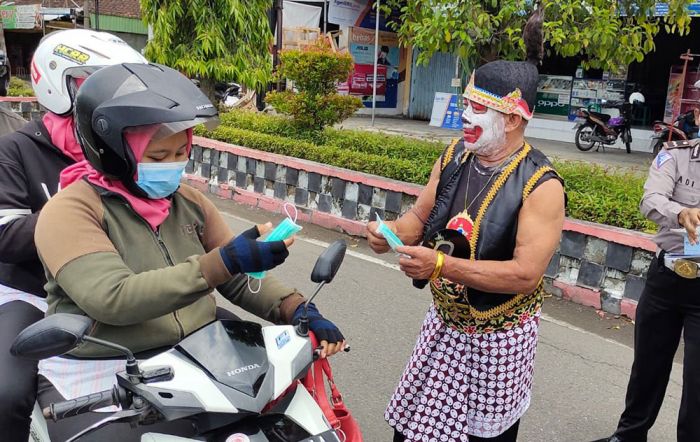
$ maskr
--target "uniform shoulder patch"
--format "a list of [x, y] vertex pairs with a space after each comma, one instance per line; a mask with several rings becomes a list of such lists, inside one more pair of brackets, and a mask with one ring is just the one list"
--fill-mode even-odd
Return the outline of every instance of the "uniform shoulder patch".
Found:
[[673, 157], [670, 153], [665, 150], [661, 150], [654, 161], [654, 166], [657, 170], [661, 168], [665, 162], [669, 161]]

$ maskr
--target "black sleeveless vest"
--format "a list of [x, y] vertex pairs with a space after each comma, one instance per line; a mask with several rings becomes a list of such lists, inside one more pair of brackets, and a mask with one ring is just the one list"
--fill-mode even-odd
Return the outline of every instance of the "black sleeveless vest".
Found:
[[[472, 260], [485, 260], [504, 261], [512, 259], [515, 247], [518, 224], [518, 216], [524, 201], [538, 184], [550, 178], [558, 179], [563, 182], [544, 154], [526, 144], [497, 175], [488, 188], [476, 215], [470, 240]], [[459, 296], [453, 292], [446, 295], [444, 284], [430, 283], [438, 310], [445, 320], [450, 311], [467, 320], [472, 316], [478, 322], [491, 321], [501, 314], [517, 309], [523, 302], [530, 303], [533, 294], [505, 294], [487, 293], [466, 287]], [[462, 140], [453, 143], [443, 154], [441, 176], [436, 195], [436, 202], [424, 229], [424, 239], [430, 238], [437, 231], [445, 228], [451, 216], [450, 212], [454, 199], [459, 197], [456, 191], [460, 177], [465, 169], [466, 160], [471, 153], [465, 150]]]

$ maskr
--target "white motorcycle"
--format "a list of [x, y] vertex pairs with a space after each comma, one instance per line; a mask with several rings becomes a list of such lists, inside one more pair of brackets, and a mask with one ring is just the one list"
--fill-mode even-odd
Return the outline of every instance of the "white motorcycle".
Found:
[[[89, 342], [111, 348], [125, 354], [127, 361], [126, 370], [116, 374], [117, 382], [113, 389], [50, 405], [42, 411], [37, 404], [33, 413], [30, 440], [48, 442], [49, 438], [45, 418], [57, 420], [117, 404], [121, 409], [73, 436], [68, 442], [76, 440], [112, 423], [127, 422], [133, 426], [187, 419], [194, 425], [198, 436], [191, 439], [156, 433], [147, 433], [140, 437], [142, 442], [194, 441], [233, 441], [237, 442], [290, 441], [341, 441], [306, 388], [295, 381], [304, 377], [318, 353], [312, 346], [308, 333], [308, 320], [305, 315], [297, 326], [262, 326], [256, 323], [232, 320], [215, 321], [187, 337], [171, 349], [139, 363], [131, 351], [122, 346], [87, 336], [93, 320], [81, 315], [54, 314], [28, 327], [18, 335], [10, 351], [15, 355], [38, 360], [65, 354], [83, 342]], [[310, 279], [319, 285], [307, 303], [312, 301], [324, 285], [331, 282], [343, 261], [346, 249], [345, 241], [337, 241], [328, 247], [317, 260]]]

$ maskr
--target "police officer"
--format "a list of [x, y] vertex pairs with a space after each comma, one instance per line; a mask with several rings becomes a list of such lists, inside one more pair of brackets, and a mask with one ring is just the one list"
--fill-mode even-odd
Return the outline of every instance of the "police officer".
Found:
[[700, 140], [668, 142], [651, 165], [641, 205], [641, 212], [660, 227], [655, 239], [658, 249], [648, 271], [647, 282], [638, 304], [636, 315], [634, 359], [626, 397], [626, 405], [614, 435], [595, 442], [638, 442], [647, 440], [647, 433], [654, 423], [663, 401], [675, 354], [682, 334], [685, 344], [683, 390], [677, 430], [677, 441], [682, 442], [696, 442], [700, 440], [700, 258], [675, 257], [684, 252], [684, 232], [691, 242], [697, 244], [699, 240], [697, 230], [700, 226]]

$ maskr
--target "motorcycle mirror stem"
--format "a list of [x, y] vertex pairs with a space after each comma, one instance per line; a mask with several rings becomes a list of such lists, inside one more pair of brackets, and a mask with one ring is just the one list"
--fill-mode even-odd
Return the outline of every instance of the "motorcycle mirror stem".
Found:
[[82, 341], [89, 342], [115, 350], [123, 354], [127, 357], [126, 366], [126, 372], [129, 378], [132, 383], [139, 383], [142, 374], [138, 364], [138, 362], [133, 353], [127, 348], [118, 344], [112, 343], [111, 342], [89, 336], [83, 336]]
[[303, 312], [299, 322], [296, 327], [296, 332], [298, 336], [304, 337], [308, 337], [309, 331], [308, 310], [308, 306], [313, 300], [323, 287], [325, 284], [324, 280], [318, 284], [318, 285], [315, 291], [311, 297], [304, 303], [303, 308]]

